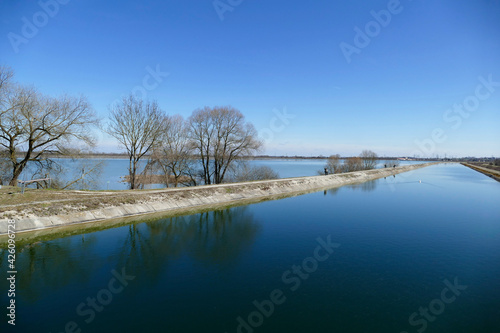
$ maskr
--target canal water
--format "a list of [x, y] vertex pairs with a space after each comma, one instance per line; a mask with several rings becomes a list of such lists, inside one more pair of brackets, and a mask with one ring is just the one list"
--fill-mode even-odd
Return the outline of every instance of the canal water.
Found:
[[[3, 316], [1, 332], [171, 332], [394, 332], [498, 332], [500, 321], [500, 183], [460, 165], [437, 165], [363, 184], [255, 204], [139, 223], [47, 241], [27, 241], [17, 247], [16, 329], [7, 326], [6, 307], [8, 286], [5, 279], [0, 283]], [[1, 272], [7, 272], [7, 255], [4, 248], [0, 257]]]

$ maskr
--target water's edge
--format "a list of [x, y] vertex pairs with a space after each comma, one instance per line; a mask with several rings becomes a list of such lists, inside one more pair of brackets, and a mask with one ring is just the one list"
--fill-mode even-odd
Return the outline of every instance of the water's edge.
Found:
[[495, 180], [500, 182], [500, 172], [492, 169], [485, 168], [480, 166], [472, 165], [468, 163], [461, 163], [461, 164], [485, 175]]
[[[439, 162], [408, 165], [392, 168], [377, 169], [324, 176], [314, 176], [229, 184], [214, 185], [184, 188], [180, 190], [164, 189], [164, 194], [176, 193], [181, 195], [163, 197], [161, 201], [149, 201], [145, 192], [145, 202], [140, 204], [132, 204], [110, 207], [94, 210], [62, 215], [26, 218], [15, 221], [16, 232], [31, 232], [79, 224], [89, 223], [93, 224], [97, 222], [114, 224], [118, 220], [128, 217], [150, 216], [162, 214], [178, 214], [188, 212], [193, 213], [203, 210], [241, 203], [248, 203], [280, 198], [326, 189], [361, 183], [441, 163]], [[8, 226], [8, 220], [1, 220], [0, 225], [0, 234], [4, 239]]]

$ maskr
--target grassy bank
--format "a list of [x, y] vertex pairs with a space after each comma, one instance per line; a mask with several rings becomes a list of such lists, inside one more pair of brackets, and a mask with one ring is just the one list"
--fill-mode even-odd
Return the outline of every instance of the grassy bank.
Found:
[[461, 163], [461, 164], [470, 168], [474, 170], [482, 173], [498, 181], [500, 181], [500, 166], [491, 165], [488, 163], [476, 162], [473, 162], [469, 163]]

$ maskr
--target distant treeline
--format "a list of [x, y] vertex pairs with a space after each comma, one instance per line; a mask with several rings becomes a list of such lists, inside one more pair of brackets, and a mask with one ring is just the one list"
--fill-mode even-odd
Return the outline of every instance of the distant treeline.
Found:
[[[481, 162], [491, 162], [499, 159], [492, 157], [474, 157], [452, 158], [432, 158], [400, 157], [393, 157], [377, 156], [376, 160], [380, 161], [389, 160], [418, 161], [458, 161]], [[127, 153], [118, 153], [96, 152], [88, 153], [81, 152], [71, 155], [62, 155], [58, 153], [46, 153], [45, 156], [52, 158], [94, 158], [98, 159], [107, 158], [113, 159], [114, 158], [128, 158]], [[318, 155], [320, 156], [302, 156], [296, 155], [292, 156], [280, 155], [255, 155], [253, 156], [242, 156], [241, 159], [253, 160], [256, 159], [284, 159], [325, 160], [329, 158], [328, 156]], [[340, 156], [341, 159], [346, 159], [355, 157], [357, 156]], [[21, 151], [17, 153], [19, 157], [25, 156], [25, 152]], [[193, 155], [192, 158], [196, 158], [200, 156]]]

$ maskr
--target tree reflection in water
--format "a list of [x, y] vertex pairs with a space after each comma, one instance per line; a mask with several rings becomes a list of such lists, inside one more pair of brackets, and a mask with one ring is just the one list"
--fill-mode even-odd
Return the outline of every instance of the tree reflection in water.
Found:
[[324, 191], [324, 194], [328, 193], [328, 194], [332, 195], [336, 195], [339, 191], [340, 190], [344, 188], [355, 190], [360, 190], [364, 192], [370, 192], [375, 190], [377, 185], [377, 180], [371, 180], [373, 181], [368, 181], [363, 183], [351, 185], [348, 185], [327, 190]]
[[[246, 206], [232, 208], [135, 224], [113, 229], [26, 245], [18, 249], [16, 264], [18, 271], [23, 272], [17, 276], [19, 293], [29, 302], [33, 302], [69, 284], [87, 284], [98, 271], [105, 271], [108, 275], [110, 270], [125, 267], [128, 273], [141, 272], [142, 276], [150, 281], [156, 281], [168, 266], [169, 262], [184, 256], [207, 265], [231, 265], [252, 245], [260, 229], [260, 224], [255, 221], [251, 212]], [[7, 271], [7, 252], [4, 248], [0, 255], [0, 266], [3, 271]], [[110, 242], [117, 245], [109, 250]], [[106, 251], [101, 250], [106, 245]], [[125, 227], [127, 232], [122, 232]]]
[[[39, 242], [25, 245], [17, 249], [15, 265], [18, 272], [16, 276], [16, 283], [18, 287], [18, 292], [29, 302], [34, 302], [42, 296], [42, 294], [46, 295], [51, 290], [55, 290], [71, 283], [82, 283], [89, 280], [93, 271], [101, 265], [102, 260], [90, 261], [88, 259], [94, 251], [93, 249], [97, 242], [95, 235], [81, 235], [72, 237], [60, 239], [48, 242]], [[7, 271], [7, 251], [3, 250], [1, 257], [0, 266], [2, 270]]]
[[253, 216], [245, 206], [207, 212], [185, 216], [180, 216], [138, 225], [130, 225], [128, 234], [122, 245], [119, 265], [159, 272], [167, 261], [179, 258], [180, 256], [187, 255], [193, 259], [211, 265], [222, 265], [229, 264], [238, 258], [254, 241], [257, 234], [260, 229], [260, 225], [254, 221]]

